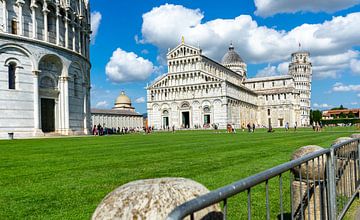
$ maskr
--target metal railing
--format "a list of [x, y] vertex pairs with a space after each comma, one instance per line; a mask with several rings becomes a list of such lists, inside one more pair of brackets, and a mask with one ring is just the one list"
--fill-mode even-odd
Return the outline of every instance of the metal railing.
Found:
[[[211, 206], [222, 202], [222, 210], [221, 219], [226, 219], [230, 216], [239, 220], [239, 216], [228, 214], [229, 204], [229, 197], [240, 197], [242, 193], [246, 193], [247, 198], [242, 198], [248, 207], [240, 206], [238, 202], [234, 205], [234, 209], [246, 214], [248, 219], [252, 219], [255, 210], [257, 218], [264, 219], [274, 219], [274, 214], [279, 219], [342, 219], [353, 201], [359, 193], [360, 175], [359, 162], [360, 142], [360, 138], [350, 140], [334, 145], [329, 149], [320, 150], [262, 172], [213, 191], [184, 203], [177, 207], [168, 215], [167, 220], [179, 220], [189, 216], [192, 219], [201, 219], [202, 217], [197, 216], [197, 212]], [[269, 188], [274, 186], [268, 183], [276, 179], [278, 190], [276, 193], [278, 211], [271, 210], [269, 205], [276, 206], [269, 201]], [[260, 196], [264, 201], [257, 199], [255, 203], [252, 200], [252, 193], [253, 189], [262, 185], [264, 183], [265, 191], [265, 195]], [[290, 177], [285, 180], [288, 184], [284, 187], [284, 179], [288, 172]], [[258, 205], [265, 204], [263, 208]]]

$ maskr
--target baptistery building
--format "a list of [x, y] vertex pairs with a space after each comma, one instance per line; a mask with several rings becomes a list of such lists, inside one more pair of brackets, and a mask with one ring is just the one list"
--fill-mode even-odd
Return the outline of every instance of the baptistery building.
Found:
[[131, 129], [137, 128], [141, 130], [143, 126], [143, 116], [135, 111], [135, 109], [132, 105], [131, 100], [125, 93], [126, 92], [122, 91], [115, 101], [114, 105], [112, 109], [91, 109], [91, 115], [92, 127], [99, 125], [103, 126], [103, 127], [119, 129], [126, 128]]
[[87, 134], [90, 130], [90, 67], [89, 57], [90, 27], [90, 12], [88, 0], [0, 0], [0, 129], [0, 137], [6, 137], [11, 133], [15, 137], [40, 136], [48, 133], [58, 135]]
[[247, 78], [247, 65], [241, 57], [235, 50], [234, 46], [230, 45], [229, 49], [220, 62], [215, 61], [203, 55], [202, 49], [183, 43], [168, 52], [167, 56], [168, 72], [147, 87], [147, 99], [148, 125], [160, 129], [173, 126], [180, 128], [193, 128], [210, 127], [215, 124], [224, 129], [229, 123], [237, 128], [245, 126], [250, 123], [260, 127], [282, 127], [286, 125], [293, 126], [307, 126], [310, 122], [310, 108], [312, 68], [308, 52], [299, 51], [292, 54], [288, 72], [280, 76]]

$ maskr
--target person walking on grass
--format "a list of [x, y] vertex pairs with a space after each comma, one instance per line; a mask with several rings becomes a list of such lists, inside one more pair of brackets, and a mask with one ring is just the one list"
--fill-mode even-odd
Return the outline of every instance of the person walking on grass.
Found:
[[297, 130], [297, 122], [295, 122], [294, 128], [294, 132], [298, 131]]
[[255, 123], [253, 123], [252, 127], [252, 131], [254, 134], [255, 130]]

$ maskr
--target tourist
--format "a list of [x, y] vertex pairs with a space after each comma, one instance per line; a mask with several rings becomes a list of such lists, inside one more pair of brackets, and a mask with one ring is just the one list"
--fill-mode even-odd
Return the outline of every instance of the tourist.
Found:
[[297, 128], [297, 122], [295, 122], [294, 128], [294, 132], [296, 132]]
[[173, 125], [172, 128], [172, 132], [175, 133], [175, 125]]
[[97, 127], [95, 124], [92, 131], [92, 133], [95, 137], [97, 134]]
[[255, 132], [255, 124], [253, 122], [252, 130], [253, 128], [252, 132]]
[[289, 129], [289, 124], [290, 123], [286, 122], [285, 127], [285, 128], [286, 133]]
[[251, 126], [249, 122], [247, 125], [248, 132], [251, 132]]

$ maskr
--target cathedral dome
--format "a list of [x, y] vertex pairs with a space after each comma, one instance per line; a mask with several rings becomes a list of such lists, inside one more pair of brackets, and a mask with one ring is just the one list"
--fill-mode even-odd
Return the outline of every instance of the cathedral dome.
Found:
[[244, 63], [244, 62], [238, 53], [235, 52], [234, 47], [232, 44], [230, 44], [229, 49], [229, 51], [223, 56], [222, 61], [221, 61], [223, 65], [228, 65], [235, 64]]
[[126, 95], [124, 91], [123, 90], [117, 98], [115, 102], [115, 108], [131, 108], [131, 99]]

